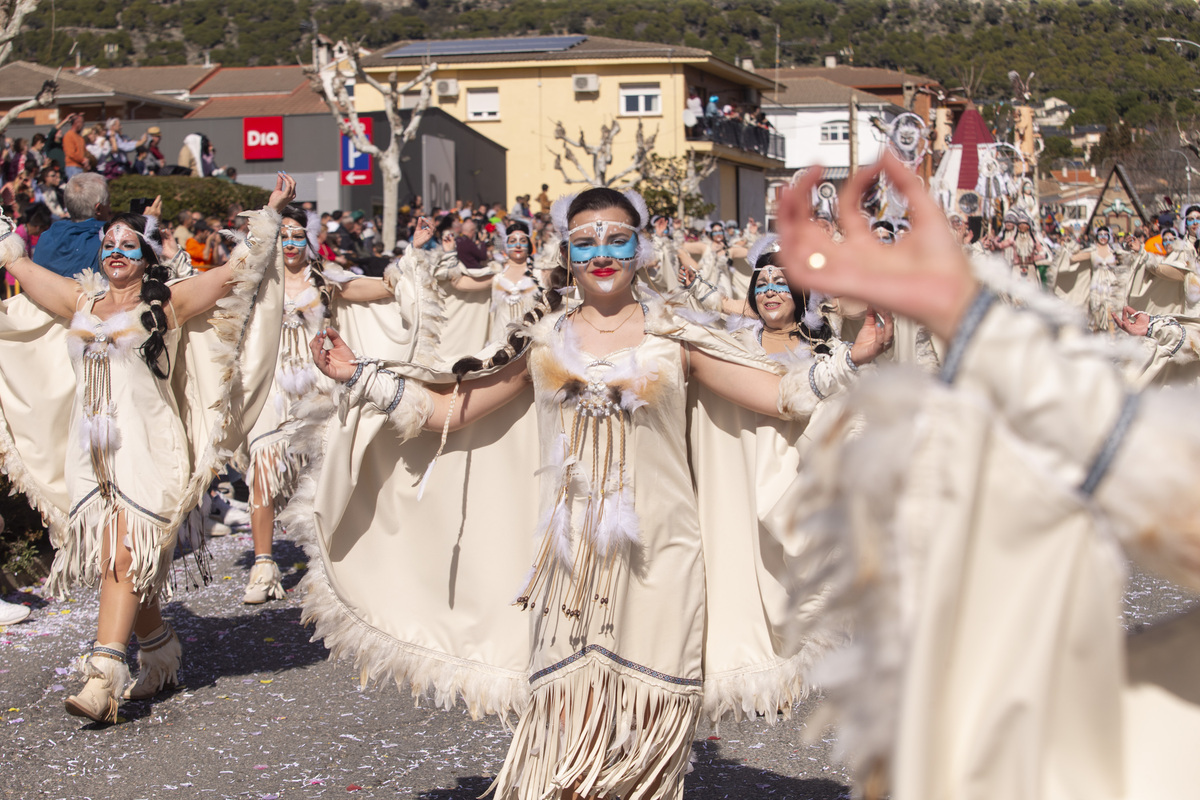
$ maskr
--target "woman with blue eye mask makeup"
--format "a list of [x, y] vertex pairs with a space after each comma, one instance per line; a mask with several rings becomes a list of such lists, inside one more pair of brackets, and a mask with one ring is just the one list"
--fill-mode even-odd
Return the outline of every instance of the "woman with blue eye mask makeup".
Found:
[[[334, 329], [309, 343], [320, 370], [346, 385], [349, 414], [359, 414], [357, 424], [314, 422], [325, 453], [341, 453], [351, 440], [363, 459], [326, 468], [314, 459], [310, 512], [296, 517], [320, 574], [309, 580], [305, 613], [338, 652], [354, 654], [364, 672], [434, 692], [446, 706], [461, 696], [472, 713], [520, 714], [506, 762], [493, 787], [500, 800], [597, 797], [680, 798], [698, 720], [786, 712], [808, 690], [803, 681], [804, 643], [788, 644], [757, 627], [755, 637], [738, 636], [748, 606], [788, 613], [786, 581], [776, 573], [768, 590], [760, 587], [772, 568], [760, 565], [745, 519], [736, 537], [701, 525], [695, 488], [697, 471], [729, 477], [728, 466], [689, 455], [690, 391], [698, 385], [758, 416], [806, 420], [876, 355], [884, 338], [837, 347], [825, 364], [801, 349], [785, 362], [687, 320], [667, 301], [633, 285], [645, 245], [639, 236], [649, 217], [638, 195], [593, 188], [554, 204], [555, 226], [566, 235], [561, 252], [581, 301], [569, 310], [553, 285], [502, 346], [457, 364], [448, 376], [411, 363], [359, 358]], [[480, 536], [457, 518], [465, 499], [442, 498], [455, 517], [416, 525], [397, 514], [391, 498], [415, 481], [439, 484], [435, 435], [423, 444], [427, 460], [402, 458], [403, 447], [422, 445], [418, 433], [480, 430], [480, 440], [525, 444], [512, 419], [531, 407], [538, 431], [536, 456], [510, 458], [489, 500], [486, 535]], [[411, 443], [390, 451], [393, 431], [374, 437], [384, 416]], [[312, 521], [339, 519], [346, 523], [328, 531]]]
[[[276, 507], [294, 487], [295, 465], [289, 453], [288, 423], [293, 406], [318, 389], [318, 374], [313, 365], [307, 342], [334, 317], [335, 305], [367, 303], [393, 298], [393, 290], [384, 280], [360, 276], [317, 257], [319, 216], [292, 204], [283, 210], [277, 252], [283, 275], [283, 314], [278, 343], [278, 364], [272, 375], [268, 398], [256, 420], [248, 421], [248, 466], [245, 480], [251, 491], [251, 532], [255, 556], [242, 602], [255, 605], [286, 597], [280, 571], [273, 558], [273, 539]], [[231, 532], [223, 524], [213, 525], [214, 536]]]
[[502, 341], [507, 337], [510, 324], [519, 323], [533, 307], [539, 287], [532, 273], [531, 239], [528, 228], [523, 222], [512, 222], [506, 230], [504, 239], [505, 259], [503, 270], [492, 279], [492, 293], [491, 316], [488, 342]]
[[1084, 310], [1088, 318], [1089, 328], [1095, 332], [1113, 332], [1115, 328], [1113, 314], [1119, 314], [1125, 305], [1129, 293], [1133, 259], [1130, 254], [1118, 251], [1114, 245], [1111, 230], [1106, 226], [1099, 226], [1093, 234], [1095, 244], [1071, 255], [1065, 259], [1054, 276], [1052, 291], [1063, 300]]
[[[0, 263], [19, 279], [26, 294], [0, 306], [0, 448], [8, 477], [46, 517], [56, 554], [46, 591], [61, 598], [75, 584], [99, 585], [99, 615], [95, 643], [82, 666], [86, 684], [64, 702], [68, 713], [111, 724], [123, 699], [146, 700], [178, 682], [182, 645], [159, 611], [178, 583], [197, 585], [209, 577], [198, 504], [213, 475], [223, 469], [236, 442], [238, 420], [257, 414], [254, 386], [269, 375], [269, 361], [253, 359], [243, 347], [251, 316], [269, 318], [280, 310], [257, 295], [273, 259], [280, 212], [294, 195], [294, 182], [280, 174], [266, 209], [249, 214], [249, 234], [228, 264], [174, 282], [164, 260], [174, 246], [158, 235], [159, 199], [142, 215], [118, 214], [102, 228], [99, 273], [88, 270], [74, 281], [24, 259], [19, 237], [0, 234]], [[137, 681], [132, 681], [124, 650], [135, 633], [140, 644]], [[179, 542], [187, 553], [177, 572], [172, 560]], [[36, 387], [36, 403], [29, 403], [29, 387]]]

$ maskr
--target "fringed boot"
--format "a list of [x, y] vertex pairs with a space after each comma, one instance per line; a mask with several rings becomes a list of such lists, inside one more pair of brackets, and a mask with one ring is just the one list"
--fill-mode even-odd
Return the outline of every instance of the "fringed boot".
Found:
[[272, 555], [263, 554], [255, 556], [255, 563], [251, 571], [248, 583], [243, 600], [244, 604], [261, 604], [270, 599], [286, 599], [286, 593], [282, 586], [281, 579], [281, 574]]
[[82, 664], [82, 671], [87, 680], [81, 691], [65, 700], [66, 711], [73, 716], [87, 717], [97, 722], [115, 723], [118, 718], [119, 700], [131, 678], [125, 658], [125, 646], [120, 643], [102, 645], [97, 641], [91, 653]]
[[177, 635], [165, 620], [160, 627], [146, 637], [138, 636], [139, 648], [138, 659], [139, 669], [137, 681], [125, 691], [124, 698], [134, 700], [141, 700], [153, 697], [165, 689], [178, 686], [178, 672], [182, 658], [182, 650]]

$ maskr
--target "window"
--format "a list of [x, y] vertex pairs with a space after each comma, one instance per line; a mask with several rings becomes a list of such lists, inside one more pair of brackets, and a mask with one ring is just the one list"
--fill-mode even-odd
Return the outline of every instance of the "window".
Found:
[[498, 88], [486, 88], [484, 89], [467, 89], [467, 118], [472, 121], [499, 120], [499, 95]]
[[822, 143], [848, 142], [850, 138], [849, 122], [845, 121], [837, 121], [822, 124], [820, 130], [820, 139]]
[[661, 115], [661, 89], [659, 83], [651, 84], [624, 84], [620, 86], [620, 116], [656, 116]]

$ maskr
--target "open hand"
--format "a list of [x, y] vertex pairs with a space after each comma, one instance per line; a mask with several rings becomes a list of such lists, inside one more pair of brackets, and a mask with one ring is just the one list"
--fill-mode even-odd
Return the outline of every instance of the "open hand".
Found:
[[343, 383], [352, 377], [357, 368], [356, 356], [345, 341], [334, 328], [326, 328], [317, 334], [310, 342], [310, 350], [318, 370], [332, 379]]
[[[850, 297], [910, 317], [945, 339], [951, 339], [977, 288], [966, 259], [944, 216], [917, 177], [888, 153], [876, 166], [858, 171], [838, 193], [844, 242], [834, 244], [813, 219], [812, 196], [822, 171], [814, 167], [792, 188], [782, 193], [777, 220], [781, 249], [778, 256], [790, 284], [837, 297]], [[912, 230], [898, 243], [885, 245], [872, 236], [868, 222], [858, 213], [864, 193], [882, 172], [899, 193], [907, 198]]]

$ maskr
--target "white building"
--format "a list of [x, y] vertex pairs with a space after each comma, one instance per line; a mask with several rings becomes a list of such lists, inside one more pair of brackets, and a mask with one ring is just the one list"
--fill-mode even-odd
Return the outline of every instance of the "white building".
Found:
[[1041, 107], [1034, 107], [1034, 120], [1040, 126], [1063, 127], [1074, 110], [1066, 101], [1055, 97], [1049, 97], [1042, 102]]
[[887, 119], [904, 112], [902, 108], [881, 97], [818, 77], [788, 79], [785, 88], [772, 98], [762, 95], [762, 109], [785, 140], [786, 168], [791, 172], [816, 165], [824, 166], [827, 179], [838, 180], [848, 177], [850, 162], [850, 105], [852, 97], [856, 97], [858, 105], [856, 132], [859, 165], [871, 164], [880, 158], [884, 149], [884, 136], [872, 122], [872, 117]]

